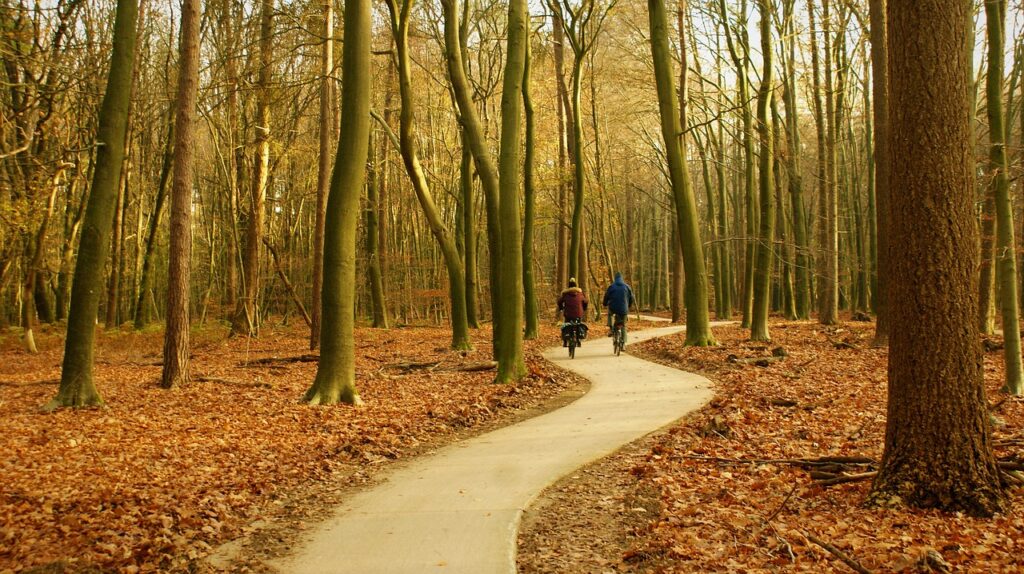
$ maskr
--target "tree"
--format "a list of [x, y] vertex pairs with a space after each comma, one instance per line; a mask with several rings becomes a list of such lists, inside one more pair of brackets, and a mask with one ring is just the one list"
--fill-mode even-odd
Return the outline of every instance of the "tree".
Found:
[[97, 138], [98, 149], [89, 198], [84, 218], [73, 283], [59, 393], [43, 408], [51, 410], [61, 407], [81, 407], [101, 404], [102, 400], [94, 384], [92, 373], [93, 366], [95, 329], [103, 278], [103, 270], [109, 249], [109, 231], [112, 224], [124, 151], [134, 56], [137, 3], [133, 0], [118, 0], [114, 25], [111, 61], [106, 90], [100, 111]]
[[760, 36], [763, 67], [761, 83], [758, 91], [757, 106], [757, 127], [760, 141], [759, 156], [760, 226], [755, 273], [753, 311], [751, 323], [751, 339], [755, 341], [769, 341], [768, 320], [770, 300], [771, 274], [775, 228], [774, 193], [774, 152], [772, 126], [769, 117], [770, 101], [773, 97], [773, 49], [771, 43], [771, 13], [769, 0], [758, 0], [760, 15]]
[[976, 314], [977, 231], [971, 214], [975, 185], [972, 136], [968, 128], [967, 85], [971, 65], [962, 44], [967, 33], [969, 3], [953, 0], [888, 3], [890, 160], [891, 189], [900, 189], [890, 200], [890, 257], [898, 253], [902, 264], [891, 266], [888, 284], [892, 328], [889, 345], [888, 378], [889, 397], [883, 459], [869, 499], [878, 504], [902, 503], [988, 516], [1002, 508], [1002, 492], [992, 446], [983, 380], [982, 357]]
[[889, 260], [888, 238], [889, 234], [888, 207], [890, 199], [889, 166], [888, 74], [887, 60], [888, 44], [886, 32], [886, 0], [869, 0], [873, 113], [873, 146], [876, 205], [877, 283], [875, 308], [876, 312], [876, 330], [873, 344], [877, 346], [887, 346], [890, 327], [889, 306], [888, 302]]
[[[683, 261], [685, 269], [686, 337], [686, 345], [704, 346], [714, 344], [710, 329], [708, 307], [707, 278], [696, 205], [684, 156], [683, 125], [676, 103], [674, 80], [671, 68], [672, 56], [668, 41], [668, 24], [663, 0], [649, 0], [648, 4], [651, 39], [652, 58], [657, 86], [661, 124], [676, 216], [676, 222], [684, 252]], [[685, 55], [682, 68], [686, 68]], [[685, 39], [680, 44], [685, 46]]]
[[509, 0], [506, 54], [501, 101], [501, 128], [498, 169], [499, 185], [499, 213], [501, 218], [500, 243], [500, 256], [501, 264], [499, 276], [502, 300], [494, 303], [495, 307], [502, 307], [498, 347], [496, 383], [514, 383], [526, 374], [521, 331], [523, 314], [522, 253], [519, 201], [520, 187], [520, 158], [522, 114], [521, 101], [529, 37], [529, 17], [526, 0]]
[[532, 58], [531, 39], [528, 33], [525, 44], [524, 74], [522, 85], [522, 96], [525, 118], [525, 142], [523, 168], [524, 220], [523, 226], [522, 257], [525, 327], [524, 339], [537, 339], [539, 332], [539, 315], [535, 285], [533, 260], [534, 248], [534, 223], [536, 216], [536, 195], [534, 187], [535, 137], [535, 115], [530, 90]]
[[451, 306], [452, 349], [471, 349], [466, 307], [464, 271], [454, 240], [443, 219], [434, 199], [424, 170], [421, 163], [413, 130], [414, 114], [412, 98], [411, 61], [409, 55], [408, 35], [413, 0], [402, 0], [400, 6], [396, 0], [388, 0], [387, 4], [391, 17], [391, 27], [395, 42], [401, 107], [398, 145], [408, 174], [419, 202], [427, 219], [431, 231], [441, 251], [448, 274]]
[[1003, 110], [1004, 40], [1006, 9], [1006, 0], [985, 0], [988, 40], [988, 65], [986, 84], [987, 111], [990, 139], [989, 165], [992, 173], [989, 181], [990, 193], [995, 200], [996, 220], [997, 273], [1000, 293], [1002, 326], [1004, 338], [1005, 378], [1005, 389], [1016, 395], [1021, 394], [1024, 383], [1021, 355], [1021, 343], [1017, 289], [1017, 272], [1013, 214], [1013, 208], [1010, 195], [1009, 168], [1006, 148], [1007, 132], [1007, 122]]
[[257, 336], [259, 329], [259, 284], [260, 248], [264, 231], [264, 209], [270, 176], [271, 86], [274, 63], [274, 0], [261, 0], [259, 47], [258, 51], [259, 65], [256, 89], [256, 150], [254, 160], [254, 171], [251, 183], [243, 260], [243, 294], [238, 301], [231, 329], [233, 335]]
[[335, 79], [333, 70], [334, 40], [333, 36], [334, 30], [333, 0], [326, 0], [323, 4], [324, 33], [321, 54], [321, 70], [322, 76], [320, 80], [318, 137], [319, 149], [317, 179], [317, 194], [312, 283], [312, 295], [310, 341], [310, 349], [315, 350], [319, 344], [321, 324], [321, 303], [323, 268], [323, 246], [327, 199], [330, 187], [330, 161], [335, 123], [332, 104]]
[[359, 198], [364, 184], [370, 132], [370, 50], [372, 33], [370, 0], [346, 0], [344, 7], [344, 37], [342, 59], [341, 121], [342, 128], [332, 176], [325, 223], [324, 262], [324, 286], [322, 300], [321, 352], [316, 377], [303, 399], [310, 404], [362, 403], [355, 384], [355, 357], [354, 324], [356, 238]]
[[167, 313], [163, 355], [162, 387], [171, 388], [189, 381], [189, 313], [191, 257], [191, 209], [194, 163], [194, 134], [198, 94], [200, 6], [200, 0], [184, 0], [181, 13], [179, 76], [176, 102], [173, 180], [171, 193], [170, 234]]

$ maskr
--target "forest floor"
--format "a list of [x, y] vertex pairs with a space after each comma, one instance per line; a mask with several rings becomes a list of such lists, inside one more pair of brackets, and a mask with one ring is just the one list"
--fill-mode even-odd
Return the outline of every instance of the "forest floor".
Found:
[[[697, 413], [571, 475], [549, 488], [526, 513], [520, 535], [519, 571], [526, 573], [690, 572], [852, 572], [838, 557], [812, 540], [822, 541], [871, 572], [1024, 572], [1024, 488], [1008, 489], [1006, 512], [990, 520], [918, 510], [888, 510], [863, 507], [869, 480], [825, 487], [810, 478], [807, 467], [795, 464], [751, 461], [813, 459], [828, 456], [880, 458], [884, 435], [886, 395], [886, 350], [870, 347], [874, 324], [849, 322], [831, 329], [812, 322], [772, 322], [772, 345], [748, 342], [748, 331], [735, 326], [715, 328], [719, 347], [684, 348], [682, 334], [637, 344], [628, 351], [654, 361], [703, 374], [715, 382], [716, 399]], [[988, 339], [983, 364], [998, 456], [1020, 458], [1024, 437], [1024, 401], [998, 392], [1004, 371], [999, 339]], [[787, 353], [781, 360], [754, 363], [780, 345]], [[844, 471], [863, 472], [870, 465], [849, 465]]]
[[[485, 328], [473, 333], [475, 351], [449, 351], [450, 333], [446, 328], [357, 329], [357, 382], [365, 407], [309, 407], [299, 401], [315, 376], [316, 362], [308, 350], [306, 328], [267, 326], [259, 339], [230, 338], [221, 326], [193, 330], [192, 383], [174, 391], [159, 390], [162, 332], [113, 331], [99, 333], [95, 376], [105, 407], [43, 414], [37, 409], [56, 393], [63, 347], [63, 331], [45, 329], [36, 337], [41, 353], [28, 355], [13, 332], [0, 337], [0, 553], [0, 572], [196, 572], [223, 568], [241, 572], [261, 570], [260, 560], [285, 553], [305, 527], [325, 517], [352, 489], [369, 484], [390, 462], [429, 452], [451, 442], [554, 409], [581, 396], [589, 383], [544, 362], [539, 351], [558, 344], [557, 328], [545, 324], [541, 338], [526, 344], [530, 376], [517, 386], [493, 385], [493, 371], [462, 371], [490, 361], [490, 331]], [[218, 547], [217, 560], [206, 559]]]

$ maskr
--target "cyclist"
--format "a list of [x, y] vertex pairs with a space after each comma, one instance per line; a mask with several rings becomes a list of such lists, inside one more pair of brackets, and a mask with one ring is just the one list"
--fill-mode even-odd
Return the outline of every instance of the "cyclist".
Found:
[[608, 318], [609, 336], [613, 336], [613, 331], [612, 326], [618, 322], [622, 324], [624, 331], [628, 312], [631, 306], [635, 304], [633, 292], [630, 286], [624, 281], [620, 272], [616, 272], [612, 284], [607, 288], [602, 303], [608, 310], [607, 314]]
[[[557, 302], [558, 309], [562, 311], [565, 322], [562, 329], [562, 334], [563, 346], [567, 346], [567, 331], [566, 327], [570, 325], [582, 324], [588, 305], [588, 300], [581, 288], [579, 288], [575, 278], [570, 278], [568, 282], [568, 287], [562, 291]], [[580, 333], [580, 339], [585, 338], [586, 332], [585, 324]]]

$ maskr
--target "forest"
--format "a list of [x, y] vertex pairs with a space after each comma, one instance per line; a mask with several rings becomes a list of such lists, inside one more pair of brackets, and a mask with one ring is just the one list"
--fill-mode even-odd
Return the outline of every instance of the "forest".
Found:
[[[438, 467], [434, 457], [589, 405], [605, 392], [652, 402], [612, 407], [624, 424], [647, 422], [571, 465], [555, 444], [537, 446], [562, 465], [512, 504], [512, 566], [521, 572], [858, 571], [1018, 571], [1021, 559], [1024, 411], [1020, 314], [1024, 290], [1015, 237], [1024, 235], [1024, 3], [1005, 0], [541, 0], [0, 0], [0, 572], [421, 572], [438, 565], [460, 572], [489, 571], [460, 549], [436, 564], [392, 562], [348, 564], [307, 562], [300, 539], [310, 532], [331, 540], [365, 528], [332, 522], [334, 509], [369, 501], [383, 484], [400, 484], [404, 464]], [[633, 288], [629, 347], [611, 368], [606, 289], [620, 273]], [[570, 284], [587, 293], [590, 337], [571, 361], [561, 347], [564, 318], [556, 303]], [[699, 375], [684, 404], [653, 394], [662, 367]], [[497, 466], [546, 467], [537, 450]], [[656, 422], [656, 404], [674, 409]]]

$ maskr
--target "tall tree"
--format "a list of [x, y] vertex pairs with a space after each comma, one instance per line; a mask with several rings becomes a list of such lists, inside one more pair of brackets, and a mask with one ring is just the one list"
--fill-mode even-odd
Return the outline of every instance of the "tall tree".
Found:
[[464, 269], [453, 237], [446, 225], [432, 195], [425, 171], [422, 166], [413, 129], [414, 115], [412, 96], [411, 63], [408, 40], [411, 11], [414, 0], [402, 0], [400, 6], [397, 0], [388, 0], [387, 4], [391, 17], [391, 27], [395, 42], [401, 107], [400, 112], [399, 146], [405, 166], [418, 200], [427, 219], [430, 230], [438, 244], [447, 270], [452, 314], [451, 319], [453, 332], [451, 345], [453, 349], [466, 349], [471, 348], [466, 308]]
[[758, 0], [760, 16], [760, 37], [763, 66], [757, 101], [757, 124], [759, 136], [759, 168], [760, 224], [755, 272], [754, 297], [751, 325], [751, 339], [755, 341], [770, 341], [768, 321], [771, 293], [771, 273], [775, 234], [774, 173], [774, 161], [773, 130], [769, 114], [773, 90], [773, 49], [771, 41], [771, 11], [770, 0]]
[[526, 374], [521, 330], [523, 313], [522, 252], [519, 200], [520, 190], [520, 157], [522, 117], [521, 100], [529, 37], [529, 17], [526, 0], [509, 0], [506, 48], [506, 61], [504, 70], [501, 101], [501, 128], [498, 171], [499, 181], [499, 213], [502, 221], [500, 235], [500, 274], [502, 300], [494, 304], [502, 307], [498, 349], [496, 383], [514, 383]]
[[[668, 40], [668, 21], [663, 0], [649, 0], [648, 4], [652, 54], [659, 104], [661, 124], [676, 216], [676, 222], [684, 252], [683, 261], [685, 269], [686, 337], [686, 345], [704, 346], [714, 344], [709, 324], [707, 278], [696, 204], [684, 155], [684, 140], [683, 121], [679, 116], [672, 69], [672, 55]], [[682, 68], [686, 67], [685, 51]], [[685, 37], [680, 45], [686, 46]]]
[[754, 186], [753, 116], [750, 106], [751, 100], [748, 73], [750, 64], [747, 28], [747, 1], [742, 0], [739, 9], [740, 24], [735, 35], [730, 26], [725, 0], [719, 0], [718, 6], [728, 50], [734, 65], [737, 79], [737, 93], [742, 122], [743, 171], [742, 180], [745, 211], [745, 247], [743, 285], [742, 327], [750, 327], [753, 313], [754, 265], [756, 254], [755, 236], [757, 232], [758, 215], [755, 201]]
[[176, 102], [173, 180], [171, 192], [167, 314], [163, 354], [162, 387], [170, 388], [189, 382], [189, 316], [191, 261], [192, 248], [191, 243], [191, 205], [193, 188], [195, 123], [198, 95], [200, 27], [200, 0], [184, 0], [182, 5], [179, 47], [179, 75]]
[[997, 238], [997, 271], [1000, 295], [1002, 326], [1004, 338], [1005, 378], [1005, 389], [1016, 395], [1021, 394], [1024, 383], [1024, 372], [1022, 368], [1017, 283], [1016, 247], [1014, 233], [1013, 208], [1010, 195], [1009, 166], [1006, 148], [1008, 125], [1003, 109], [1004, 43], [1006, 12], [1006, 0], [985, 0], [988, 41], [988, 67], [986, 75], [986, 92], [990, 139], [989, 164], [991, 175], [988, 183], [995, 201]]
[[876, 220], [877, 268], [877, 286], [875, 295], [876, 327], [873, 345], [887, 346], [890, 326], [887, 283], [889, 279], [889, 251], [888, 247], [889, 225], [888, 219], [890, 195], [889, 169], [888, 71], [887, 60], [888, 44], [886, 32], [886, 0], [869, 0], [873, 118], [873, 145], [876, 209], [874, 216]]
[[79, 407], [102, 404], [102, 400], [93, 382], [94, 345], [95, 329], [103, 278], [103, 270], [109, 249], [109, 236], [118, 190], [121, 164], [123, 159], [134, 56], [137, 4], [135, 0], [118, 0], [113, 31], [112, 55], [106, 90], [100, 111], [97, 138], [98, 150], [86, 212], [84, 217], [73, 283], [59, 393], [43, 408], [50, 410], [61, 407]]
[[243, 295], [238, 301], [231, 329], [233, 335], [257, 336], [259, 331], [260, 251], [264, 229], [264, 210], [270, 174], [270, 143], [272, 92], [272, 73], [274, 66], [274, 0], [261, 0], [259, 47], [258, 51], [259, 63], [256, 90], [256, 148], [253, 165], [254, 169], [249, 191], [248, 213], [243, 260]]
[[324, 23], [321, 53], [321, 68], [318, 129], [319, 149], [317, 169], [317, 193], [312, 282], [312, 307], [310, 337], [310, 349], [314, 350], [319, 346], [321, 323], [321, 304], [323, 269], [323, 246], [327, 199], [330, 189], [331, 153], [335, 123], [333, 102], [334, 94], [334, 27], [333, 0], [324, 0], [322, 8]]
[[322, 301], [321, 349], [316, 378], [303, 399], [310, 404], [362, 403], [355, 385], [355, 344], [354, 339], [356, 275], [356, 237], [359, 199], [365, 180], [370, 134], [370, 100], [371, 90], [370, 51], [372, 35], [371, 14], [372, 0], [345, 0], [343, 19], [342, 85], [341, 94], [341, 131], [327, 204], [324, 245], [324, 279]]
[[890, 200], [890, 257], [898, 251], [902, 264], [891, 266], [888, 284], [892, 328], [889, 345], [887, 421], [883, 459], [869, 499], [878, 504], [902, 503], [989, 516], [1002, 508], [1002, 492], [993, 451], [983, 382], [982, 353], [975, 316], [978, 296], [975, 287], [978, 258], [972, 208], [975, 187], [973, 139], [968, 127], [967, 83], [971, 72], [968, 55], [962, 44], [967, 33], [969, 3], [958, 0], [923, 0], [888, 3], [889, 72], [890, 174], [892, 189], [900, 189]]
[[523, 167], [523, 186], [524, 202], [522, 250], [522, 257], [525, 327], [524, 339], [536, 339], [539, 334], [539, 315], [535, 285], [533, 260], [534, 246], [534, 221], [536, 217], [536, 195], [534, 187], [535, 137], [535, 113], [530, 90], [532, 57], [531, 40], [528, 27], [525, 48], [524, 74], [522, 82], [522, 94], [525, 122], [525, 141]]

